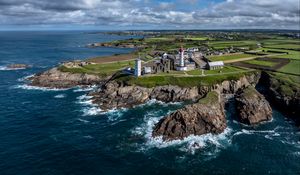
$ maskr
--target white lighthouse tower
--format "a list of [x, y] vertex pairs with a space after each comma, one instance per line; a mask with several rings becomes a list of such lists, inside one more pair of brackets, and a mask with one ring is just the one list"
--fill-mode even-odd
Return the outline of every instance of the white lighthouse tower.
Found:
[[187, 69], [187, 67], [185, 65], [184, 54], [184, 50], [182, 46], [181, 47], [179, 50], [179, 54], [180, 60], [178, 68], [177, 66], [177, 71], [186, 71]]
[[142, 69], [141, 63], [141, 59], [139, 58], [138, 57], [135, 61], [135, 75], [136, 77], [140, 77], [141, 75], [141, 70], [142, 72], [141, 68]]

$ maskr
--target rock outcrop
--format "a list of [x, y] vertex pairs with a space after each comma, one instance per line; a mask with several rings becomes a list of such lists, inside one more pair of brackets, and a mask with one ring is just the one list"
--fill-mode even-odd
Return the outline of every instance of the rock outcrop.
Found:
[[[281, 111], [287, 114], [287, 116], [293, 119], [296, 123], [296, 124], [300, 126], [300, 88], [299, 84], [289, 81], [288, 78], [285, 80], [281, 77], [274, 75], [270, 73], [263, 72], [262, 77], [259, 83], [259, 85], [264, 87], [265, 92], [263, 93], [268, 96], [269, 101], [273, 104]], [[298, 78], [300, 77], [296, 77], [294, 78]]]
[[182, 109], [180, 109], [173, 113], [161, 119], [155, 126], [151, 136], [155, 137], [162, 136], [163, 140], [168, 141], [182, 139], [191, 135], [200, 135], [208, 133], [212, 133], [217, 134], [222, 133], [226, 127], [226, 121], [223, 106], [218, 93], [214, 91], [208, 93], [206, 97], [198, 101], [198, 103], [186, 106]]
[[149, 100], [154, 99], [166, 102], [175, 102], [193, 100], [197, 100], [202, 96], [198, 92], [198, 88], [184, 88], [176, 86], [160, 86], [153, 88], [148, 88], [137, 86], [128, 86], [115, 81], [111, 81], [106, 84], [97, 92], [93, 92], [89, 94], [93, 96], [94, 102], [100, 106], [102, 110], [108, 110], [114, 108], [130, 108], [136, 105], [142, 104]]
[[241, 122], [248, 125], [253, 125], [258, 124], [262, 122], [271, 120], [272, 118], [272, 109], [269, 104], [265, 97], [258, 92], [254, 87], [250, 86], [237, 93], [235, 100], [236, 100], [236, 104], [237, 114], [239, 118], [240, 122]]
[[31, 82], [30, 85], [35, 86], [51, 88], [69, 88], [80, 85], [91, 85], [98, 84], [104, 81], [104, 79], [96, 75], [84, 74], [77, 73], [63, 72], [59, 70], [57, 69], [59, 68], [53, 68], [49, 70], [39, 74], [38, 74], [28, 79], [32, 81]]
[[130, 108], [136, 105], [142, 104], [149, 100], [154, 99], [165, 102], [176, 102], [191, 101], [195, 102], [197, 101], [211, 91], [217, 91], [220, 93], [234, 93], [241, 89], [258, 82], [259, 77], [256, 73], [248, 76], [243, 76], [238, 80], [227, 80], [217, 84], [211, 86], [189, 87], [182, 87], [171, 85], [162, 86], [158, 86], [153, 88], [147, 88], [139, 86], [133, 85], [127, 85], [121, 82], [111, 81], [106, 84], [100, 89], [96, 92], [88, 94], [94, 97], [93, 99], [94, 103], [99, 105], [101, 109], [106, 110], [117, 108]]

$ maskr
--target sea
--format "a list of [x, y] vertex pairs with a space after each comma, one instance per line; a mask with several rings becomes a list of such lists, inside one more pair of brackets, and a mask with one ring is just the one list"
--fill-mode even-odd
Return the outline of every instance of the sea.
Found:
[[[133, 51], [129, 49], [111, 48], [86, 48], [87, 43], [102, 42], [141, 36], [122, 36], [86, 31], [23, 31], [12, 31], [10, 32], [0, 32], [0, 175], [39, 175], [43, 174], [56, 175], [149, 175], [164, 174], [181, 175], [228, 174], [232, 175], [247, 174], [261, 175], [268, 174], [276, 174], [293, 175], [300, 174], [300, 132], [292, 121], [273, 107], [273, 120], [253, 127], [243, 125], [237, 121], [233, 100], [229, 98], [226, 108], [227, 121], [228, 127], [222, 134], [216, 135], [208, 134], [201, 136], [191, 136], [181, 141], [164, 142], [159, 138], [154, 139], [150, 136], [155, 123], [164, 116], [184, 106], [184, 103], [165, 103], [153, 100], [130, 109], [112, 110], [104, 113], [100, 107], [93, 105], [87, 93], [98, 87], [63, 89], [48, 89], [29, 86], [26, 78], [55, 66], [62, 61], [125, 53]], [[6, 66], [14, 63], [23, 63], [32, 66], [27, 69], [10, 69]]]

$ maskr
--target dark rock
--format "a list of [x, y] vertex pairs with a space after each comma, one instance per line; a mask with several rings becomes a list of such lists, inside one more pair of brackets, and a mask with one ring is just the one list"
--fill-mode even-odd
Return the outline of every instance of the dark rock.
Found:
[[221, 103], [218, 92], [213, 91], [208, 93], [206, 97], [202, 99], [197, 103], [192, 105], [188, 105], [182, 109], [180, 109], [173, 113], [161, 119], [155, 126], [151, 136], [155, 137], [162, 136], [163, 140], [169, 140], [183, 139], [191, 135], [200, 135], [208, 133], [212, 133], [217, 134], [222, 133], [226, 127], [226, 121], [222, 103]]
[[[281, 77], [277, 75], [265, 72], [262, 72], [262, 77], [259, 83], [259, 85], [265, 88], [265, 92], [264, 92], [267, 96], [270, 102], [280, 110], [280, 111], [285, 113], [287, 117], [291, 118], [292, 119], [296, 122], [296, 124], [300, 126], [300, 87], [297, 83], [290, 81], [288, 77]], [[300, 78], [295, 76], [298, 80], [298, 82]]]
[[240, 122], [241, 122], [248, 125], [253, 125], [258, 124], [262, 122], [271, 120], [272, 118], [272, 109], [269, 104], [265, 97], [258, 92], [254, 87], [250, 86], [237, 93], [235, 100], [236, 100], [236, 107], [238, 115]]

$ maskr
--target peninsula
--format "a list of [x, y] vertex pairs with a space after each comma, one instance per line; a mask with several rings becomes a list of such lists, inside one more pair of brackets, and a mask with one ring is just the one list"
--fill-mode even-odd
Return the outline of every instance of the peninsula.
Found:
[[182, 139], [190, 135], [201, 135], [207, 133], [220, 134], [226, 127], [226, 117], [224, 112], [225, 96], [231, 93], [236, 101], [236, 107], [239, 122], [249, 125], [256, 125], [272, 119], [272, 110], [271, 105], [286, 113], [299, 125], [300, 121], [300, 43], [299, 36], [293, 33], [257, 32], [205, 32], [197, 31], [191, 32], [184, 31], [180, 32], [155, 32], [136, 39], [131, 39], [101, 43], [91, 43], [86, 47], [110, 47], [133, 48], [133, 52], [128, 54], [100, 57], [62, 63], [62, 64], [45, 72], [40, 73], [30, 78], [31, 85], [52, 88], [70, 88], [76, 86], [98, 85], [98, 89], [89, 93], [94, 103], [98, 105], [102, 110], [108, 110], [122, 108], [131, 108], [153, 99], [165, 102], [186, 102], [187, 106], [163, 118], [153, 129], [153, 137], [161, 137], [167, 141], [177, 139]]

